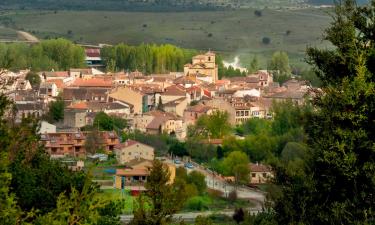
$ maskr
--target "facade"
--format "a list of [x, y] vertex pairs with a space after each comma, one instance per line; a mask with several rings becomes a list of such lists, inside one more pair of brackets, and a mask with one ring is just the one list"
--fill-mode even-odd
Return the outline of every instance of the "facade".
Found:
[[209, 106], [199, 104], [197, 105], [188, 107], [184, 112], [184, 116], [183, 117], [185, 122], [187, 126], [195, 124], [196, 121], [203, 115], [209, 115], [213, 112], [213, 108]]
[[[144, 161], [140, 161], [138, 165], [136, 164], [135, 164], [130, 167], [125, 168], [116, 170], [115, 180], [114, 185], [116, 189], [123, 189], [130, 190], [145, 191], [144, 185], [147, 180], [147, 178], [150, 174], [150, 172], [152, 168], [152, 163], [144, 163]], [[167, 167], [170, 173], [170, 178], [169, 183], [173, 183], [175, 179], [176, 173], [176, 167], [172, 164], [165, 163], [164, 165]]]
[[251, 172], [250, 179], [250, 183], [253, 184], [259, 184], [268, 183], [273, 176], [274, 176], [270, 167], [269, 166], [257, 163], [255, 164], [251, 163], [249, 164], [250, 174]]
[[181, 98], [177, 99], [173, 101], [169, 102], [165, 104], [163, 104], [163, 108], [165, 112], [168, 112], [176, 114], [177, 116], [181, 116], [181, 118], [184, 114], [184, 111], [186, 108], [188, 104], [186, 96]]
[[148, 111], [148, 99], [147, 95], [138, 90], [135, 89], [130, 87], [119, 87], [112, 90], [112, 91], [109, 95], [109, 97], [115, 100], [123, 101], [124, 102], [133, 105], [134, 114], [140, 114], [144, 113]]
[[210, 51], [202, 55], [198, 55], [193, 57], [192, 60], [192, 64], [186, 64], [184, 67], [184, 74], [185, 76], [196, 77], [196, 79], [200, 79], [211, 83], [215, 83], [218, 79], [218, 67], [215, 62], [215, 53], [214, 53]]
[[121, 164], [125, 164], [133, 160], [143, 159], [148, 160], [153, 160], [154, 158], [154, 148], [150, 146], [143, 144], [133, 140], [127, 140], [126, 142], [119, 144], [115, 146], [115, 152], [117, 159], [117, 161]]
[[[85, 157], [86, 155], [85, 143], [87, 135], [90, 133], [88, 132], [60, 132], [56, 133], [47, 133], [41, 134], [41, 140], [45, 147], [47, 152], [52, 156], [57, 157], [69, 156], [76, 157]], [[100, 132], [99, 134], [101, 141], [102, 148], [106, 151], [114, 151], [114, 146], [119, 143], [118, 137], [115, 132]]]

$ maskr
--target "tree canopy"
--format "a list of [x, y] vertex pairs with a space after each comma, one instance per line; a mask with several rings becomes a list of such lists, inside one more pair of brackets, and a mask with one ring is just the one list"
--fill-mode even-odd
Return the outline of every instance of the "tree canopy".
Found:
[[313, 102], [315, 110], [308, 114], [308, 119], [306, 125], [307, 141], [309, 149], [309, 157], [305, 160], [300, 173], [295, 173], [282, 166], [278, 167], [275, 181], [279, 186], [282, 194], [274, 199], [275, 218], [281, 224], [372, 224], [375, 217], [375, 184], [374, 176], [375, 172], [374, 129], [374, 111], [375, 93], [374, 78], [375, 70], [374, 66], [375, 38], [373, 34], [375, 24], [373, 17], [375, 10], [375, 2], [371, 1], [369, 6], [357, 7], [355, 2], [351, 0], [345, 0], [336, 6], [331, 27], [326, 30], [325, 39], [334, 44], [336, 48], [330, 50], [313, 48], [308, 49], [308, 58], [322, 82], [322, 92], [317, 92]]

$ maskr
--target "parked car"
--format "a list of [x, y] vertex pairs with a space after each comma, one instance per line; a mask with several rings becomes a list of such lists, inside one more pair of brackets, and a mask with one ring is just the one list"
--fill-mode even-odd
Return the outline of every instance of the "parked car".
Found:
[[181, 161], [179, 159], [175, 159], [174, 162], [176, 164], [181, 164]]
[[195, 168], [194, 167], [192, 163], [185, 163], [184, 167], [185, 165], [185, 168], [191, 169]]

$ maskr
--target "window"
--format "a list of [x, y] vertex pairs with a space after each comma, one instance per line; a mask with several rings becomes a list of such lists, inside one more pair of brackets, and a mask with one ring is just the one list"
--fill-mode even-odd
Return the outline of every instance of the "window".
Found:
[[131, 152], [129, 152], [128, 155], [131, 155]]
[[249, 116], [249, 111], [245, 111], [245, 116]]
[[267, 174], [265, 173], [262, 174], [263, 177], [267, 177]]
[[255, 173], [252, 173], [252, 176], [253, 178], [257, 176], [256, 175]]

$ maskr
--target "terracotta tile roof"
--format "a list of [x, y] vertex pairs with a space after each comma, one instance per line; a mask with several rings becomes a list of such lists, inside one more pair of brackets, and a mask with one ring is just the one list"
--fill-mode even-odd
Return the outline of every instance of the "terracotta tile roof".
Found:
[[198, 105], [192, 106], [187, 108], [186, 111], [190, 112], [205, 113], [212, 109], [212, 107], [199, 104]]
[[46, 77], [69, 77], [69, 72], [67, 71], [55, 71], [51, 72], [43, 72], [44, 75], [46, 75]]
[[121, 149], [129, 147], [137, 144], [140, 145], [144, 145], [150, 147], [152, 147], [147, 145], [134, 140], [129, 139], [123, 143], [118, 144], [114, 147], [117, 149]]
[[97, 78], [85, 79], [77, 78], [73, 84], [72, 86], [81, 87], [106, 87], [111, 88], [112, 86], [112, 79], [101, 78]]
[[172, 85], [174, 86], [170, 86], [165, 89], [165, 92], [162, 93], [162, 95], [179, 96], [186, 96], [186, 92], [183, 87], [176, 85]]
[[51, 80], [47, 80], [46, 83], [55, 83], [58, 89], [62, 89], [66, 86], [65, 85], [62, 79], [49, 79]]
[[66, 108], [73, 109], [88, 109], [88, 106], [86, 102], [81, 102], [79, 103], [71, 104], [71, 105]]
[[147, 176], [151, 173], [150, 172], [148, 169], [144, 169], [136, 168], [137, 169], [130, 168], [127, 168], [123, 169], [116, 169], [116, 175], [125, 176]]
[[257, 164], [251, 163], [249, 163], [249, 168], [251, 172], [270, 172], [272, 171], [270, 166], [265, 165], [256, 163]]

